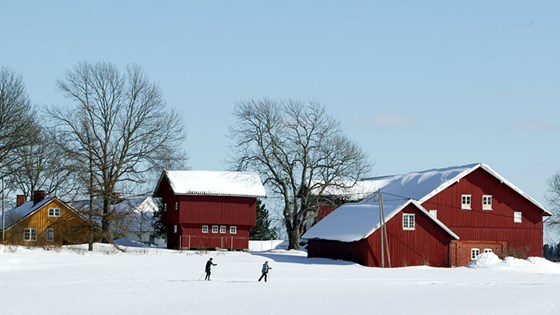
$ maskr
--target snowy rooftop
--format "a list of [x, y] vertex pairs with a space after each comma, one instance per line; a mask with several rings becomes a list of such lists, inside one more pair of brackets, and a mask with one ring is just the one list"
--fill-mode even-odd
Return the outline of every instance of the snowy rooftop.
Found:
[[165, 171], [170, 183], [175, 194], [186, 195], [204, 195], [227, 196], [256, 197], [265, 197], [266, 193], [258, 174], [249, 172], [208, 171]]
[[[359, 191], [367, 186], [373, 192], [379, 190], [383, 193], [385, 220], [386, 222], [412, 200], [418, 202], [417, 206], [424, 211], [425, 210], [420, 204], [432, 197], [457, 181], [480, 167], [484, 169], [542, 209], [547, 214], [552, 214], [536, 201], [518, 188], [506, 180], [485, 164], [478, 163], [409, 173], [408, 174], [379, 177], [364, 179], [369, 184], [356, 187]], [[303, 235], [304, 238], [311, 239], [315, 238], [320, 239], [347, 241], [355, 241], [367, 237], [379, 227], [379, 208], [376, 194], [372, 193], [368, 198], [356, 203], [346, 203], [321, 220]], [[449, 229], [435, 218], [434, 221], [454, 235]], [[343, 192], [348, 193], [348, 189]]]
[[[42, 207], [49, 202], [55, 198], [51, 197], [47, 197], [41, 201], [36, 204], [32, 201], [28, 201], [17, 207], [10, 209], [5, 212], [6, 220], [6, 228], [20, 220], [22, 218], [29, 215], [36, 210]], [[0, 229], [1, 227], [2, 217], [0, 212]]]

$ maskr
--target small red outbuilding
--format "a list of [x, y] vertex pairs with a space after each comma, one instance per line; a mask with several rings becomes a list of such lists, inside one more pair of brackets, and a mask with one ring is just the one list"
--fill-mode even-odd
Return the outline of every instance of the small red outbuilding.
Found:
[[257, 174], [248, 172], [200, 171], [165, 171], [161, 176], [154, 193], [154, 197], [161, 197], [163, 206], [162, 221], [167, 227], [167, 248], [196, 249], [211, 249], [218, 248], [238, 250], [248, 250], [249, 232], [256, 222], [256, 199], [266, 196], [265, 190]]

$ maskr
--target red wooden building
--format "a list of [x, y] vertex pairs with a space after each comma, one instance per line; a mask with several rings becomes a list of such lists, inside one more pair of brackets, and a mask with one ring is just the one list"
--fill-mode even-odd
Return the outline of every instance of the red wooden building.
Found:
[[243, 250], [248, 249], [249, 232], [256, 222], [256, 198], [265, 197], [265, 191], [258, 175], [253, 173], [243, 172], [192, 171], [165, 171], [161, 176], [153, 196], [161, 198], [163, 207], [162, 220], [167, 228], [167, 248], [196, 249], [212, 249], [219, 248], [237, 250]]
[[[343, 204], [312, 227], [302, 236], [308, 240], [308, 256], [350, 260], [368, 266], [388, 266], [390, 257], [392, 267], [419, 265], [442, 266], [456, 266], [465, 265], [480, 254], [491, 251], [499, 255], [513, 254], [531, 256], [542, 256], [543, 244], [543, 217], [553, 215], [536, 201], [484, 164], [472, 164], [461, 166], [430, 170], [402, 175], [388, 176], [364, 180], [373, 193], [360, 202]], [[381, 260], [381, 227], [385, 227], [387, 237], [383, 239], [383, 264]]]

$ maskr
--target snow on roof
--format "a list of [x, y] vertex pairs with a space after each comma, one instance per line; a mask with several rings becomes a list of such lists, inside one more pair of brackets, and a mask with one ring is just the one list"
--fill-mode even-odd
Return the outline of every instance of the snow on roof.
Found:
[[[417, 201], [420, 209], [425, 211], [421, 204], [478, 168], [482, 168], [533, 203], [548, 215], [553, 215], [535, 200], [505, 179], [487, 165], [481, 163], [471, 164], [409, 173], [407, 174], [369, 178], [362, 180], [370, 184], [360, 186], [382, 191], [383, 197], [385, 218], [386, 222], [399, 211], [406, 206], [409, 201]], [[379, 208], [375, 193], [360, 202], [344, 204], [313, 226], [303, 237], [308, 239], [312, 238], [345, 241], [355, 241], [368, 236], [379, 226]], [[450, 233], [454, 235], [443, 223], [436, 219], [434, 220]]]
[[[16, 223], [16, 222], [29, 215], [38, 209], [42, 208], [46, 204], [55, 198], [53, 197], [47, 197], [42, 200], [36, 204], [32, 201], [25, 202], [19, 206], [8, 210], [5, 212], [6, 220], [6, 228], [7, 228]], [[0, 225], [1, 227], [2, 217], [0, 213]]]
[[184, 195], [204, 195], [227, 196], [254, 197], [265, 197], [266, 193], [258, 174], [249, 172], [213, 171], [166, 171], [165, 173], [175, 194]]

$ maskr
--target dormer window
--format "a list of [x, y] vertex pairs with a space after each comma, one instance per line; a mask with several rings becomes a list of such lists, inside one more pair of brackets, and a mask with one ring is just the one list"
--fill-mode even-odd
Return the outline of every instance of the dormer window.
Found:
[[470, 210], [472, 209], [471, 204], [472, 195], [468, 194], [463, 194], [461, 197], [461, 209], [466, 210]]
[[492, 210], [492, 195], [483, 195], [482, 200], [482, 209], [485, 210]]

